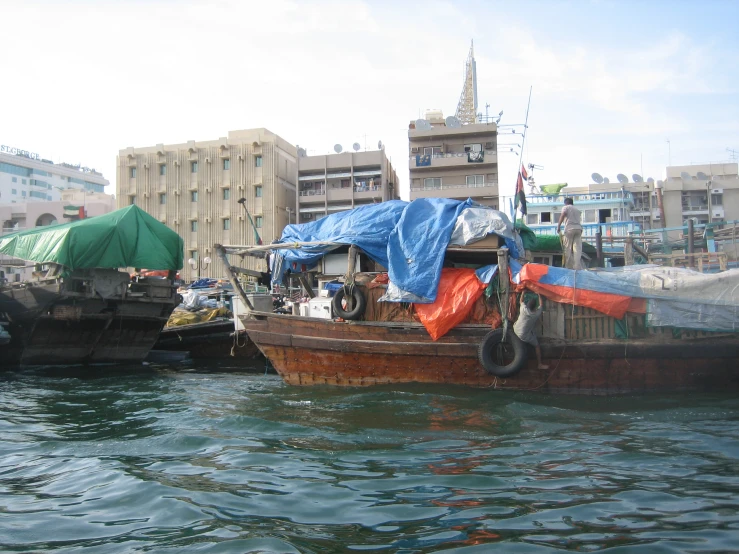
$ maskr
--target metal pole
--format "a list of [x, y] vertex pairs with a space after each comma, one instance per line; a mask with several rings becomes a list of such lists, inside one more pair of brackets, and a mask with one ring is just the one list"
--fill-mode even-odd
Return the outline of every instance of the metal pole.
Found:
[[688, 234], [687, 247], [689, 262], [689, 266], [694, 268], [694, 258], [693, 254], [695, 250], [694, 247], [694, 222], [692, 218], [689, 218], [687, 224], [688, 222]]

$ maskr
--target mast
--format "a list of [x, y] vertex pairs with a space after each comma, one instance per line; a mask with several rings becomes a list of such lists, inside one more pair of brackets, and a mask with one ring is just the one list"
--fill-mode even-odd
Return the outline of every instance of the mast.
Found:
[[472, 41], [470, 49], [465, 65], [465, 74], [463, 88], [455, 115], [460, 120], [462, 124], [473, 124], [477, 122], [477, 91], [476, 64], [474, 56], [474, 46]]

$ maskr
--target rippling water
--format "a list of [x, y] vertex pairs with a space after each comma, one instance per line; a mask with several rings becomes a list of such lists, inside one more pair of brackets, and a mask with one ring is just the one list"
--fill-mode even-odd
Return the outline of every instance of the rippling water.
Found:
[[564, 397], [445, 387], [413, 386], [356, 389], [288, 387], [274, 373], [212, 371], [205, 367], [175, 368], [154, 366], [83, 373], [57, 370], [0, 373], [0, 550], [4, 552], [235, 552], [544, 552], [558, 550], [628, 552], [727, 552], [739, 549], [739, 400], [726, 396], [688, 396], [612, 398]]

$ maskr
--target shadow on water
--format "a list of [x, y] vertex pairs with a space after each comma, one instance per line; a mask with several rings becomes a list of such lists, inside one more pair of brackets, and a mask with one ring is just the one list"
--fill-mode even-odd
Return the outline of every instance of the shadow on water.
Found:
[[726, 552], [734, 550], [739, 529], [739, 401], [727, 395], [660, 395], [629, 397], [573, 397], [424, 385], [362, 388], [290, 387], [259, 363], [247, 368], [240, 363], [202, 364], [188, 361], [144, 366], [18, 370], [0, 373], [0, 550], [11, 552], [335, 552], [360, 551], [417, 552], [543, 552], [559, 550], [630, 552]]

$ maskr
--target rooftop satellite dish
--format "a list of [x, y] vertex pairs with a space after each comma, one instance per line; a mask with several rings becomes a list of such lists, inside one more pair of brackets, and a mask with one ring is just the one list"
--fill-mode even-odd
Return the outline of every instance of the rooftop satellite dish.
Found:
[[457, 117], [453, 116], [449, 116], [445, 119], [445, 123], [447, 127], [452, 128], [460, 128], [462, 124], [461, 123], [461, 122]]
[[647, 183], [653, 183], [656, 181], [651, 177], [650, 176], [647, 180]]
[[302, 157], [306, 157], [306, 150], [303, 148], [299, 148], [298, 151], [298, 156], [302, 158]]
[[684, 171], [680, 173], [680, 175], [683, 180], [692, 180], [690, 174]]
[[361, 147], [359, 143], [355, 142], [352, 147], [354, 151], [359, 151]]
[[610, 182], [609, 178], [605, 177], [603, 180], [603, 184], [609, 184]]
[[421, 131], [430, 130], [432, 126], [430, 122], [425, 119], [417, 119], [415, 122], [416, 129]]
[[642, 176], [638, 174], [633, 174], [632, 177], [633, 182], [636, 183], [640, 183], [644, 182]]
[[591, 176], [592, 179], [594, 183], [599, 184], [603, 183], [603, 177], [598, 173], [593, 173]]
[[334, 149], [334, 150], [336, 153], [340, 153], [342, 152], [343, 148], [340, 144], [335, 144]]
[[628, 183], [629, 181], [627, 176], [621, 173], [620, 172], [617, 176], [617, 181], [618, 179], [619, 183], [624, 184]]
[[377, 146], [378, 150], [380, 150], [384, 149], [384, 146], [381, 140], [379, 140]]
[[703, 172], [699, 172], [698, 171], [697, 176], [700, 180], [707, 180], [708, 178], [708, 176]]

